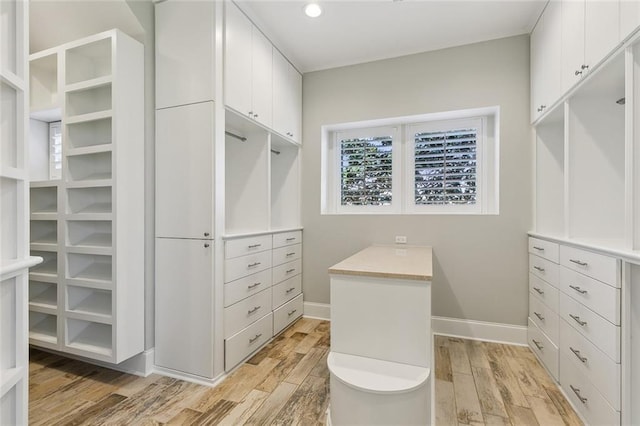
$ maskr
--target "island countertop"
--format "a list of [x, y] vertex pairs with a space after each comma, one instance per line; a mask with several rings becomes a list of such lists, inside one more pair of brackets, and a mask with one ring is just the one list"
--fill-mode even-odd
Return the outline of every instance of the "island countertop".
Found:
[[395, 278], [409, 280], [431, 281], [432, 277], [432, 248], [425, 246], [374, 245], [359, 252], [330, 267], [329, 274], [365, 276], [383, 278]]

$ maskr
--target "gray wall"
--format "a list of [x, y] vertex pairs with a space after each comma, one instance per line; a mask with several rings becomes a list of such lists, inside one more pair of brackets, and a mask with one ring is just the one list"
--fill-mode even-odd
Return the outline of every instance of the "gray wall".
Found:
[[[532, 165], [531, 130], [529, 124], [529, 36], [524, 35], [465, 46], [305, 74], [303, 81], [303, 134], [302, 217], [304, 229], [304, 246], [303, 261], [305, 302], [330, 303], [328, 267], [373, 243], [393, 244], [395, 235], [407, 235], [409, 244], [434, 246], [433, 315], [510, 324], [525, 325], [527, 314], [527, 232], [532, 226]], [[501, 106], [500, 131], [500, 214], [483, 216], [455, 215], [364, 215], [348, 216], [320, 214], [320, 126], [330, 124], [488, 106]]]

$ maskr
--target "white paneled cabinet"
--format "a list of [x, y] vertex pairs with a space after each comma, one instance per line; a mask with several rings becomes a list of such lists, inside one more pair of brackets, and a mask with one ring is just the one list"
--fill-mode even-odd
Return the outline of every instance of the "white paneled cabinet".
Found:
[[640, 25], [640, 3], [636, 0], [620, 0], [620, 5], [619, 9], [620, 15], [620, 36], [619, 38], [622, 42], [635, 32]]
[[277, 49], [273, 48], [273, 129], [280, 134], [300, 143], [301, 139], [301, 120], [302, 76], [298, 72]]
[[531, 117], [533, 122], [538, 117], [558, 99], [562, 92], [561, 76], [562, 60], [561, 42], [562, 38], [562, 5], [560, 0], [552, 0], [548, 4], [531, 34]]

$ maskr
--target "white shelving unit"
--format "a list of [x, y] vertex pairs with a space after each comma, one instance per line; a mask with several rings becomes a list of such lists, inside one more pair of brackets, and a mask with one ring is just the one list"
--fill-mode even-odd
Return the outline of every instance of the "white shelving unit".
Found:
[[[143, 46], [116, 29], [31, 55], [31, 66], [38, 71], [30, 83], [38, 88], [31, 102], [38, 102], [32, 107], [61, 112], [63, 131], [62, 181], [34, 182], [31, 188], [31, 248], [33, 253], [40, 253], [46, 261], [32, 271], [30, 285], [30, 343], [102, 361], [118, 363], [144, 350], [144, 309], [143, 234], [144, 230], [143, 125]], [[39, 111], [32, 110], [32, 118], [40, 115]]]

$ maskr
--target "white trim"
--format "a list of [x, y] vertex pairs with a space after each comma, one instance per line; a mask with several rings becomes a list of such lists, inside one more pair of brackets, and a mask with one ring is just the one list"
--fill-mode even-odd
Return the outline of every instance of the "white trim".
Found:
[[527, 346], [527, 327], [508, 324], [497, 323], [442, 317], [432, 316], [432, 332], [435, 334], [453, 336], [468, 339]]
[[[154, 366], [153, 372], [161, 375], [193, 383], [210, 387], [214, 387], [218, 385], [227, 378], [228, 374], [224, 373], [212, 379], [183, 372], [158, 366]], [[242, 363], [238, 364], [242, 366]]]
[[330, 320], [330, 305], [322, 303], [308, 302], [304, 301], [303, 304], [303, 310], [304, 312], [303, 317], [308, 318], [326, 320]]

